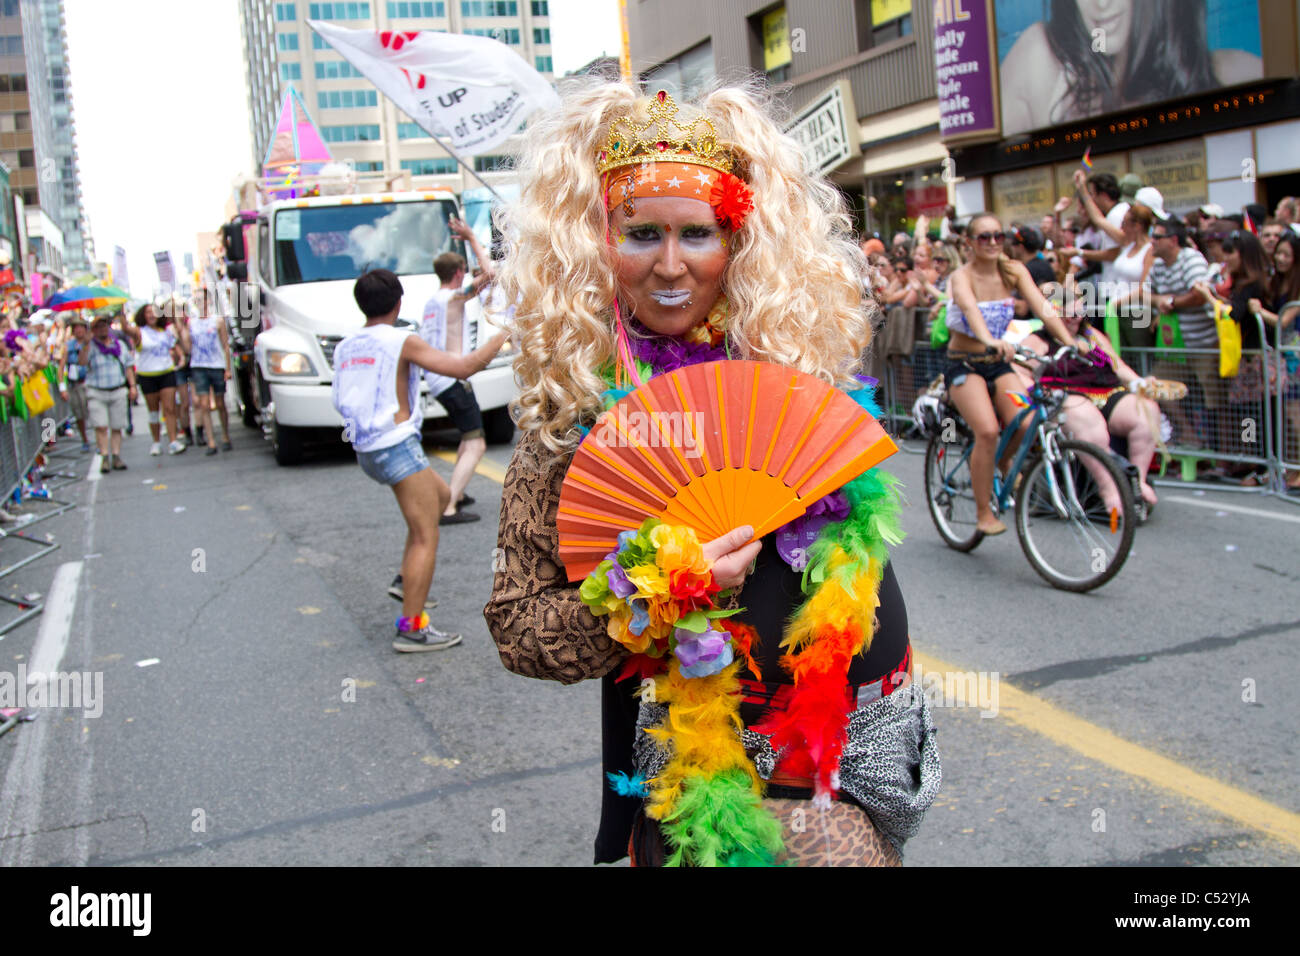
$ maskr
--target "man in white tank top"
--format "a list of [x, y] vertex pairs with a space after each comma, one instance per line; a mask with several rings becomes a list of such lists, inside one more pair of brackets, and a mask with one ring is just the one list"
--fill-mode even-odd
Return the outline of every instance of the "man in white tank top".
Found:
[[439, 650], [459, 644], [462, 636], [433, 629], [424, 610], [435, 567], [440, 516], [450, 502], [450, 488], [430, 467], [420, 442], [422, 416], [418, 403], [419, 369], [463, 379], [487, 367], [509, 336], [502, 331], [473, 353], [455, 355], [432, 348], [412, 331], [395, 328], [403, 290], [398, 276], [387, 270], [373, 270], [362, 275], [354, 285], [354, 296], [367, 321], [363, 329], [339, 342], [334, 354], [333, 405], [344, 420], [344, 438], [352, 443], [363, 471], [372, 479], [391, 486], [409, 530], [400, 573], [403, 583], [402, 610], [393, 647], [400, 652]]

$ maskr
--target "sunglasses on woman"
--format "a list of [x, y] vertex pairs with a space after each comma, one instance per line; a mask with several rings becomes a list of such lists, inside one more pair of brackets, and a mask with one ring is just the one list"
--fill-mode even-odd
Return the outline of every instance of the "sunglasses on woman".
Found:
[[978, 242], [987, 244], [995, 242], [1002, 243], [1005, 239], [1007, 235], [1003, 232], [982, 232], [973, 237]]

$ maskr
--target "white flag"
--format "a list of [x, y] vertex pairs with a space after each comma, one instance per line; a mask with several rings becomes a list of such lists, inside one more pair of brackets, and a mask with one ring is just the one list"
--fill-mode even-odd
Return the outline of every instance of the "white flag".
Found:
[[508, 46], [490, 38], [428, 31], [412, 32], [350, 30], [325, 22], [308, 20], [313, 29], [423, 129], [434, 136], [448, 140], [457, 151], [472, 156], [490, 152], [514, 132], [525, 118], [540, 108], [558, 109], [560, 99], [549, 83]]
[[120, 246], [114, 246], [113, 273], [113, 284], [124, 290], [129, 291], [129, 281], [125, 248]]

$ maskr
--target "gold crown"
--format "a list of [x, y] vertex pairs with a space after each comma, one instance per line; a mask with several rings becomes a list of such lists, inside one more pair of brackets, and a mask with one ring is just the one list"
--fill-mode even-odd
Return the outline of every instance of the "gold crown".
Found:
[[638, 124], [632, 115], [616, 118], [611, 124], [605, 146], [597, 157], [597, 173], [602, 174], [612, 169], [647, 162], [670, 161], [692, 163], [730, 173], [735, 163], [727, 145], [719, 143], [714, 125], [707, 117], [701, 116], [684, 128], [676, 120], [678, 107], [666, 91], [661, 90], [651, 101], [648, 109], [649, 121], [643, 125]]

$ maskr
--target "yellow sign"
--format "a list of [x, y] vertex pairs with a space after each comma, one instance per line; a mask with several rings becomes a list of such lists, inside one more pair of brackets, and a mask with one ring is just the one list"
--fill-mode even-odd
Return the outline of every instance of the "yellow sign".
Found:
[[788, 22], [786, 8], [782, 6], [762, 16], [762, 28], [764, 47], [764, 70], [769, 72], [790, 63], [792, 58], [789, 40]]
[[1208, 194], [1204, 140], [1197, 139], [1131, 151], [1132, 168], [1141, 180], [1143, 186], [1153, 186], [1161, 192], [1166, 212], [1185, 212], [1209, 201]]
[[[1089, 175], [1108, 173], [1113, 174], [1118, 182], [1128, 171], [1127, 153], [1119, 153], [1102, 156], [1089, 156], [1093, 166], [1090, 170], [1085, 168], [1080, 161], [1058, 164], [1055, 169], [1057, 198], [1076, 195], [1072, 179], [1075, 170], [1083, 170]], [[1051, 210], [1043, 210], [1045, 214]]]
[[1004, 227], [1008, 227], [1014, 222], [1037, 225], [1043, 215], [1049, 213], [1057, 197], [1053, 196], [1055, 181], [1051, 165], [999, 174], [992, 177], [993, 210], [1000, 218]]
[[885, 23], [911, 13], [912, 9], [912, 0], [871, 0], [871, 22], [873, 27], [877, 27]]

